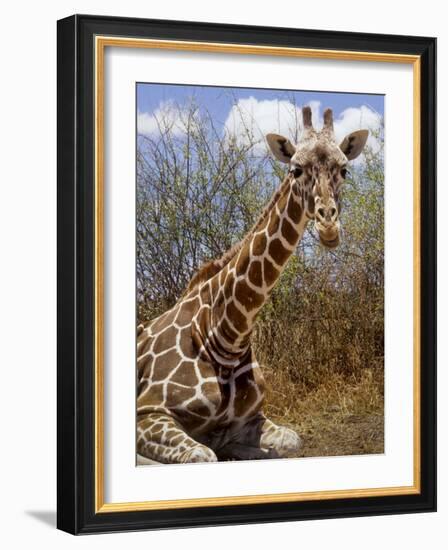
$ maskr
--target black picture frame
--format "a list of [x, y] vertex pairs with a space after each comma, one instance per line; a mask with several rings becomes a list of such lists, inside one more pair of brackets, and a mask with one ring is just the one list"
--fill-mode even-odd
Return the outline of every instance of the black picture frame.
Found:
[[[436, 511], [436, 42], [436, 38], [263, 27], [78, 15], [58, 21], [58, 128], [58, 348], [57, 451], [58, 455], [57, 527], [74, 534], [150, 529], [271, 522]], [[420, 57], [420, 135], [421, 153], [420, 172], [421, 264], [420, 359], [421, 363], [420, 396], [420, 447], [421, 473], [419, 494], [360, 497], [339, 499], [150, 510], [118, 511], [97, 513], [95, 509], [95, 380], [94, 376], [95, 290], [95, 199], [94, 40], [96, 35], [235, 44], [414, 55]]]

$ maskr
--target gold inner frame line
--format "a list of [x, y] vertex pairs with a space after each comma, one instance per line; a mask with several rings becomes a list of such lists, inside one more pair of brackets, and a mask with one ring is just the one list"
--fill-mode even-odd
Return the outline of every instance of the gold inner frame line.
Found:
[[[420, 91], [421, 85], [420, 56], [384, 53], [312, 49], [185, 41], [130, 38], [110, 36], [96, 36], [94, 45], [95, 63], [95, 267], [95, 352], [94, 356], [95, 384], [95, 461], [94, 466], [95, 488], [95, 513], [102, 513], [250, 504], [324, 500], [384, 496], [419, 494], [421, 489], [421, 466], [420, 447], [421, 441], [420, 404], [420, 249], [421, 243], [420, 194], [420, 158], [421, 154], [420, 135]], [[134, 502], [108, 503], [104, 502], [104, 56], [106, 47], [117, 47], [251, 55], [298, 57], [302, 58], [411, 64], [413, 68], [413, 224], [413, 296], [414, 302], [413, 387], [413, 485], [409, 486], [268, 494]]]

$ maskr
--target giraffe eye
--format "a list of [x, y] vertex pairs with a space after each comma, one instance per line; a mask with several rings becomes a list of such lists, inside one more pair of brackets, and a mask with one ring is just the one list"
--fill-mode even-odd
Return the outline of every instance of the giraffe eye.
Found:
[[301, 167], [297, 166], [295, 166], [295, 167], [291, 169], [291, 173], [293, 174], [294, 178], [298, 178], [302, 175], [303, 171]]
[[343, 179], [347, 179], [346, 178], [349, 173], [347, 169], [346, 168], [342, 168], [340, 172], [341, 175]]

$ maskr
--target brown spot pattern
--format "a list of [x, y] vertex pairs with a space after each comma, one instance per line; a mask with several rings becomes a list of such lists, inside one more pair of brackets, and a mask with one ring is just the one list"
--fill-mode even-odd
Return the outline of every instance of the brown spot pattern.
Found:
[[236, 271], [237, 275], [241, 275], [245, 274], [250, 260], [249, 253], [247, 249], [246, 249], [244, 250], [243, 250], [238, 260], [236, 267]]
[[199, 381], [195, 372], [194, 363], [190, 361], [183, 361], [174, 374], [170, 377], [170, 381], [185, 385], [192, 386], [196, 385]]
[[140, 380], [144, 377], [148, 376], [151, 371], [152, 366], [153, 362], [153, 358], [150, 354], [149, 356], [140, 356], [137, 360], [138, 376]]
[[224, 295], [224, 291], [220, 291], [218, 295], [214, 304], [213, 305], [213, 317], [216, 321], [216, 319], [220, 319], [224, 313], [225, 302]]
[[302, 215], [302, 209], [299, 203], [294, 200], [293, 196], [291, 196], [289, 200], [288, 205], [287, 212], [290, 219], [296, 224], [300, 222]]
[[219, 275], [215, 275], [211, 280], [211, 291], [212, 297], [216, 297], [217, 292], [219, 287], [219, 283], [218, 279]]
[[185, 388], [177, 386], [173, 384], [168, 384], [167, 391], [166, 407], [175, 407], [177, 406], [186, 400], [190, 399], [194, 396], [196, 392], [195, 388]]
[[245, 332], [248, 328], [246, 318], [237, 308], [231, 301], [226, 307], [227, 316], [232, 323], [235, 328], [240, 332]]
[[284, 213], [283, 212], [287, 204], [288, 195], [286, 193], [282, 195], [277, 204], [278, 209], [280, 213]]
[[264, 260], [264, 274], [265, 282], [267, 286], [271, 286], [275, 280], [276, 280], [279, 275], [279, 272], [273, 264], [266, 258]]
[[146, 338], [142, 339], [138, 342], [137, 349], [137, 356], [140, 356], [145, 354], [150, 348], [152, 342], [152, 338], [148, 336]]
[[235, 278], [233, 274], [233, 272], [230, 272], [227, 279], [226, 283], [224, 287], [224, 292], [226, 299], [230, 299], [232, 297], [233, 293], [233, 287]]
[[268, 228], [268, 232], [269, 236], [271, 236], [275, 233], [276, 233], [279, 227], [280, 221], [280, 219], [278, 215], [274, 212], [271, 215], [271, 216]]
[[284, 247], [279, 239], [276, 239], [270, 243], [269, 248], [269, 254], [274, 261], [279, 265], [283, 265], [286, 261], [290, 255], [290, 251], [289, 251]]
[[248, 286], [244, 280], [240, 280], [236, 285], [235, 290], [235, 296], [238, 301], [249, 311], [261, 306], [264, 301], [264, 296], [258, 293]]
[[213, 376], [216, 374], [214, 368], [208, 363], [202, 360], [197, 361], [197, 366], [199, 370], [201, 377], [205, 378]]
[[236, 339], [238, 335], [237, 334], [230, 326], [226, 319], [223, 319], [220, 324], [220, 332], [229, 343], [233, 343]]
[[191, 336], [191, 327], [189, 326], [181, 331], [180, 340], [180, 347], [183, 355], [194, 360], [197, 356], [197, 352], [194, 348]]
[[157, 336], [153, 348], [153, 352], [156, 354], [160, 353], [169, 348], [173, 346], [176, 341], [177, 331], [175, 327], [171, 326], [158, 335]]
[[284, 217], [282, 224], [282, 233], [283, 237], [287, 240], [290, 245], [294, 245], [296, 242], [298, 238], [298, 234], [297, 232], [291, 223], [285, 218]]
[[256, 286], [261, 287], [262, 285], [262, 275], [261, 262], [257, 260], [253, 260], [251, 264], [249, 270], [248, 276], [251, 283]]
[[258, 256], [262, 255], [266, 247], [267, 243], [267, 239], [264, 233], [260, 234], [257, 234], [254, 239], [253, 244], [252, 250], [254, 255]]
[[208, 284], [205, 284], [202, 288], [200, 292], [200, 297], [202, 304], [210, 304], [211, 300], [211, 298], [210, 289]]
[[166, 379], [171, 371], [172, 371], [174, 366], [181, 362], [181, 358], [175, 349], [170, 351], [158, 357], [154, 361], [154, 366], [152, 374], [152, 382], [155, 382]]
[[177, 313], [177, 308], [173, 308], [175, 309], [170, 310], [164, 314], [157, 320], [156, 321], [152, 327], [153, 332], [156, 333], [161, 331], [169, 326], [173, 323], [175, 316]]
[[138, 408], [144, 405], [160, 405], [163, 401], [163, 386], [162, 382], [157, 384], [151, 384], [151, 388], [149, 392], [148, 392], [138, 399]]
[[227, 275], [229, 267], [229, 264], [228, 264], [220, 271], [219, 276], [219, 285], [221, 286], [223, 285]]
[[180, 306], [176, 320], [177, 325], [183, 327], [189, 325], [191, 321], [192, 317], [196, 311], [199, 305], [199, 301], [197, 297], [194, 300], [184, 303]]

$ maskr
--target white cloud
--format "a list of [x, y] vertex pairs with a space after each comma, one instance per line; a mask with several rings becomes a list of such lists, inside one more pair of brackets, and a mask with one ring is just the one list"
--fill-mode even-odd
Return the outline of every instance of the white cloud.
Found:
[[[242, 143], [248, 143], [248, 134], [252, 135], [256, 143], [255, 148], [262, 150], [266, 147], [264, 138], [267, 133], [274, 132], [289, 138], [294, 142], [302, 130], [301, 108], [286, 100], [265, 100], [259, 101], [254, 97], [238, 100], [230, 110], [224, 126], [226, 131], [229, 135], [234, 136]], [[340, 143], [345, 136], [353, 131], [365, 128], [371, 130], [379, 129], [381, 122], [381, 116], [366, 105], [359, 108], [349, 108], [343, 111], [338, 118], [334, 120], [334, 124], [336, 140]], [[312, 110], [313, 125], [317, 129], [321, 129], [323, 122], [321, 103], [316, 100], [308, 103]], [[375, 149], [379, 147], [376, 138], [370, 133], [368, 144]]]
[[154, 116], [148, 113], [144, 112], [138, 112], [137, 117], [137, 130], [139, 134], [148, 135], [154, 133], [158, 130], [157, 126], [157, 122]]
[[137, 117], [137, 130], [139, 134], [148, 135], [152, 135], [171, 130], [172, 134], [176, 136], [180, 136], [186, 133], [188, 125], [195, 122], [195, 115], [193, 111], [187, 108], [182, 108], [171, 101], [165, 101], [160, 103], [157, 109], [150, 114], [146, 112], [138, 112]]
[[[260, 101], [253, 97], [238, 100], [232, 107], [228, 115], [224, 125], [225, 132], [230, 136], [236, 137], [239, 142], [247, 144], [252, 139], [255, 143], [255, 148], [265, 149], [265, 144], [264, 138], [267, 133], [278, 133], [289, 137], [293, 139], [299, 134], [302, 128], [301, 113], [301, 108], [287, 100], [262, 100]], [[315, 112], [319, 109], [319, 102], [313, 102], [312, 108]]]

